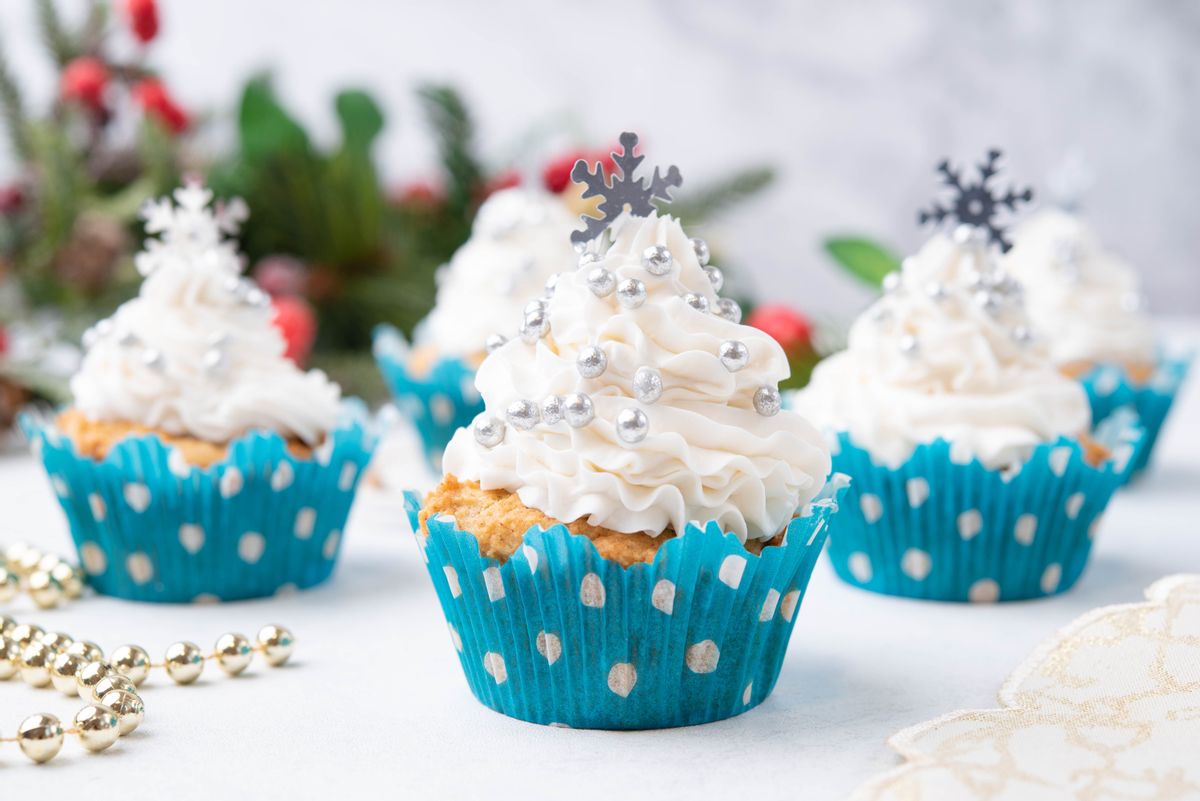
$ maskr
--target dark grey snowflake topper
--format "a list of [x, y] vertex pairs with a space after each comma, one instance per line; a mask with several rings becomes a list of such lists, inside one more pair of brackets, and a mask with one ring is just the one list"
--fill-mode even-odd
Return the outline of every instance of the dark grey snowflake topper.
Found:
[[627, 207], [633, 216], [647, 217], [654, 211], [653, 200], [671, 201], [670, 190], [681, 185], [682, 177], [677, 167], [673, 165], [668, 168], [666, 175], [661, 175], [657, 166], [647, 186], [645, 179], [633, 177], [635, 172], [645, 157], [633, 154], [638, 142], [638, 136], [631, 132], [624, 132], [618, 137], [622, 152], [613, 151], [612, 156], [619, 173], [610, 183], [606, 180], [602, 166], [598, 163], [592, 169], [586, 160], [578, 160], [571, 171], [572, 180], [586, 185], [582, 198], [601, 197], [605, 198], [599, 207], [601, 217], [582, 216], [586, 228], [572, 233], [571, 240], [577, 244], [587, 243], [605, 231]]
[[1012, 246], [997, 218], [1002, 206], [1014, 213], [1018, 203], [1029, 203], [1033, 197], [1032, 189], [1028, 187], [1018, 193], [1011, 185], [1003, 195], [990, 183], [999, 171], [997, 165], [1003, 153], [997, 149], [987, 151], [987, 161], [976, 165], [980, 180], [969, 184], [963, 184], [962, 171], [952, 169], [948, 160], [943, 160], [936, 168], [942, 175], [944, 184], [952, 188], [955, 194], [951, 205], [947, 207], [936, 201], [931, 209], [918, 211], [918, 220], [922, 225], [931, 221], [938, 225], [948, 217], [953, 217], [957, 224], [982, 228], [987, 232], [989, 240], [999, 245], [1003, 252], [1007, 252]]

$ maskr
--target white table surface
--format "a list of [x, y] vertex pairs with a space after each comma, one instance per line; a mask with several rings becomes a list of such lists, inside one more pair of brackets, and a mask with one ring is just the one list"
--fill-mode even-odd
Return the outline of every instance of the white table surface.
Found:
[[[132, 640], [157, 654], [182, 637], [207, 647], [227, 629], [253, 635], [259, 625], [274, 621], [291, 627], [300, 641], [292, 664], [274, 671], [257, 662], [245, 676], [231, 680], [211, 666], [198, 685], [176, 688], [160, 674], [142, 689], [148, 712], [142, 729], [102, 755], [88, 755], [72, 741], [50, 765], [34, 767], [10, 743], [0, 746], [0, 795], [18, 797], [12, 790], [119, 792], [122, 798], [245, 799], [340, 797], [439, 798], [539, 799], [692, 798], [729, 793], [751, 798], [841, 799], [867, 778], [898, 763], [883, 741], [903, 727], [961, 708], [993, 706], [1001, 681], [1037, 644], [1074, 618], [1097, 606], [1140, 599], [1143, 588], [1167, 573], [1200, 571], [1200, 382], [1194, 374], [1173, 412], [1151, 472], [1113, 501], [1103, 521], [1089, 567], [1073, 590], [1053, 599], [984, 607], [909, 601], [860, 592], [840, 583], [824, 561], [816, 568], [776, 690], [763, 705], [737, 718], [699, 727], [653, 732], [611, 733], [544, 728], [508, 719], [481, 706], [470, 695], [397, 495], [365, 487], [353, 512], [339, 569], [326, 586], [288, 597], [213, 606], [155, 606], [89, 596], [55, 611], [36, 611], [25, 598], [0, 612], [97, 642], [107, 650]], [[30, 458], [18, 452], [0, 458], [0, 544], [23, 539], [64, 554], [71, 552], [66, 527], [43, 474]], [[14, 682], [0, 683], [0, 731], [9, 736], [26, 714], [46, 711], [68, 720], [81, 704], [50, 690], [36, 690]], [[1200, 344], [1200, 323], [1175, 327], [1175, 340]]]

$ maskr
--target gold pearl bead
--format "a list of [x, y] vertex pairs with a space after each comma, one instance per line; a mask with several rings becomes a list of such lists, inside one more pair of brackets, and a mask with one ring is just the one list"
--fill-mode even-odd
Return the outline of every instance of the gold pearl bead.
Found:
[[16, 547], [23, 549], [14, 557], [9, 555], [9, 568], [13, 570], [22, 576], [28, 576], [36, 570], [43, 556], [42, 552], [25, 544], [18, 544]]
[[8, 680], [18, 673], [19, 667], [20, 646], [6, 635], [0, 635], [0, 680]]
[[86, 662], [103, 661], [104, 657], [102, 649], [94, 643], [87, 641], [75, 641], [66, 649], [66, 653], [79, 656]]
[[55, 716], [47, 714], [37, 714], [26, 718], [20, 725], [17, 732], [17, 738], [20, 748], [25, 755], [37, 763], [45, 763], [58, 754], [63, 744], [64, 734], [61, 724]]
[[144, 721], [144, 704], [140, 696], [131, 691], [116, 689], [108, 692], [100, 700], [100, 705], [109, 708], [117, 715], [119, 722], [119, 731], [122, 736], [131, 733]]
[[204, 664], [204, 657], [198, 646], [191, 642], [181, 641], [168, 646], [164, 660], [167, 673], [175, 682], [182, 685], [189, 684], [197, 680], [202, 673]]
[[40, 627], [32, 624], [19, 624], [13, 628], [8, 637], [23, 648], [39, 640], [44, 632]]
[[126, 677], [116, 672], [113, 672], [103, 678], [91, 688], [91, 693], [93, 698], [98, 701], [106, 694], [113, 690], [124, 690], [136, 693], [136, 686]]
[[146, 678], [150, 667], [150, 659], [148, 653], [140, 647], [135, 645], [123, 645], [114, 650], [110, 658], [110, 662], [116, 671], [132, 681], [135, 686], [140, 686]]
[[50, 684], [50, 671], [57, 653], [43, 643], [35, 643], [25, 647], [20, 656], [20, 673], [23, 681], [33, 687], [41, 687]]
[[253, 651], [247, 638], [239, 634], [233, 633], [225, 633], [216, 641], [215, 648], [216, 658], [219, 665], [228, 675], [233, 676], [239, 675], [250, 665], [253, 655]]
[[7, 635], [18, 625], [15, 619], [8, 616], [0, 615], [0, 635]]
[[86, 702], [92, 702], [92, 688], [102, 679], [114, 672], [112, 665], [106, 662], [99, 661], [89, 663], [79, 672], [77, 680], [77, 690], [80, 697]]
[[112, 746], [120, 736], [119, 717], [111, 708], [97, 705], [89, 705], [80, 710], [75, 716], [73, 722], [81, 745], [90, 752], [100, 752]]
[[62, 632], [44, 632], [40, 638], [41, 642], [57, 652], [61, 653], [66, 652], [74, 641], [72, 637]]
[[275, 625], [267, 625], [260, 629], [257, 635], [258, 646], [262, 649], [265, 658], [271, 666], [280, 666], [287, 662], [295, 649], [295, 638], [289, 630], [283, 627]]
[[78, 694], [78, 680], [79, 674], [88, 663], [84, 658], [76, 654], [66, 653], [60, 653], [55, 657], [51, 670], [51, 681], [55, 688], [67, 695], [73, 697]]
[[[18, 575], [6, 567], [0, 567], [0, 603], [7, 603], [15, 598], [20, 589], [20, 579]], [[4, 620], [11, 620], [9, 617]]]
[[59, 605], [63, 598], [63, 592], [61, 587], [55, 579], [48, 572], [38, 569], [31, 573], [27, 580], [27, 590], [36, 605], [41, 609], [50, 609]]
[[51, 577], [57, 581], [66, 597], [70, 599], [77, 599], [83, 594], [84, 586], [83, 572], [77, 567], [60, 561], [50, 572]]
[[44, 571], [48, 573], [52, 571], [53, 567], [61, 563], [61, 559], [58, 555], [51, 553], [46, 553], [38, 561], [36, 569]]

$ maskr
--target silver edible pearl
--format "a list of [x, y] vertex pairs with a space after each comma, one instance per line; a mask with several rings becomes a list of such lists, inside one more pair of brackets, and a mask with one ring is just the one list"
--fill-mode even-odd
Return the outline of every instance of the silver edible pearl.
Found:
[[486, 448], [492, 448], [500, 444], [504, 439], [506, 431], [505, 422], [495, 417], [478, 418], [474, 423], [473, 430], [475, 441]]
[[250, 287], [246, 289], [243, 299], [246, 304], [255, 307], [264, 307], [270, 304], [270, 299], [267, 294], [257, 287]]
[[607, 358], [603, 350], [599, 346], [591, 345], [583, 348], [579, 351], [576, 362], [579, 374], [584, 378], [592, 379], [600, 376], [607, 370]]
[[691, 238], [690, 241], [695, 255], [697, 259], [702, 266], [707, 264], [710, 258], [710, 250], [705, 240], [698, 238]]
[[992, 292], [984, 290], [975, 293], [973, 299], [976, 305], [981, 309], [989, 313], [994, 313], [998, 311], [1000, 304], [998, 297]]
[[927, 284], [925, 290], [927, 295], [933, 300], [939, 302], [945, 300], [948, 296], [946, 288], [939, 282], [934, 281]]
[[755, 409], [760, 415], [769, 417], [777, 414], [782, 407], [782, 401], [781, 394], [776, 386], [760, 386], [753, 396], [753, 404]]
[[709, 303], [708, 298], [703, 295], [696, 293], [685, 293], [684, 300], [690, 307], [702, 313], [707, 313], [709, 310]]
[[586, 283], [590, 291], [597, 297], [605, 297], [613, 293], [616, 287], [616, 277], [612, 272], [603, 267], [598, 266], [592, 268], [587, 274], [586, 279]]
[[528, 344], [533, 344], [546, 335], [549, 331], [549, 321], [545, 312], [536, 310], [526, 314], [521, 329], [521, 336], [523, 341]]
[[543, 400], [541, 406], [541, 415], [543, 423], [547, 425], [552, 425], [556, 424], [564, 419], [564, 400], [562, 396], [556, 395], [550, 395]]
[[508, 340], [506, 336], [496, 333], [498, 334], [489, 335], [485, 341], [485, 348], [487, 353], [491, 353], [506, 344]]
[[638, 368], [633, 377], [633, 395], [639, 401], [646, 404], [653, 404], [660, 398], [663, 392], [663, 381], [660, 373], [652, 367], [644, 366]]
[[225, 352], [219, 348], [213, 347], [206, 350], [202, 358], [202, 366], [205, 373], [211, 376], [221, 373], [228, 366], [228, 361]]
[[1012, 330], [1011, 335], [1014, 341], [1019, 345], [1024, 346], [1030, 344], [1033, 340], [1033, 334], [1026, 326], [1017, 326]]
[[742, 318], [742, 311], [737, 302], [730, 298], [720, 298], [716, 304], [716, 311], [719, 316], [733, 323], [740, 323]]
[[622, 281], [618, 284], [616, 291], [619, 304], [628, 309], [634, 309], [640, 307], [645, 302], [647, 294], [645, 284], [638, 279], [629, 278]]
[[642, 256], [642, 266], [654, 276], [664, 276], [670, 272], [673, 264], [673, 257], [668, 248], [662, 245], [653, 245], [644, 250]]
[[566, 421], [572, 428], [580, 428], [589, 424], [594, 418], [594, 404], [588, 395], [581, 393], [572, 393], [563, 398], [563, 414]]
[[118, 344], [123, 347], [132, 347], [141, 344], [141, 340], [136, 333], [126, 330], [117, 339]]
[[901, 283], [901, 277], [899, 273], [894, 271], [885, 275], [882, 281], [882, 287], [885, 292], [892, 292], [898, 289]]
[[904, 355], [910, 357], [916, 355], [919, 349], [919, 345], [917, 340], [913, 335], [905, 334], [899, 338], [897, 345], [900, 352]]
[[642, 441], [647, 436], [649, 428], [649, 421], [647, 416], [641, 409], [633, 408], [626, 408], [619, 413], [616, 422], [616, 431], [621, 440], [627, 443], [636, 443]]
[[527, 303], [523, 310], [524, 314], [528, 315], [535, 312], [545, 312], [547, 308], [547, 301], [542, 298], [537, 298]]
[[748, 348], [743, 342], [735, 340], [727, 340], [720, 345], [718, 355], [723, 366], [730, 372], [738, 372], [748, 365], [750, 356]]
[[718, 267], [712, 266], [704, 266], [704, 270], [713, 288], [714, 292], [720, 292], [724, 285], [725, 280], [723, 273]]
[[519, 430], [528, 430], [536, 426], [541, 417], [539, 404], [531, 400], [522, 399], [513, 402], [506, 408], [506, 419], [508, 424]]
[[156, 349], [148, 348], [143, 351], [142, 358], [143, 364], [148, 368], [160, 372], [165, 369], [165, 359], [162, 353]]

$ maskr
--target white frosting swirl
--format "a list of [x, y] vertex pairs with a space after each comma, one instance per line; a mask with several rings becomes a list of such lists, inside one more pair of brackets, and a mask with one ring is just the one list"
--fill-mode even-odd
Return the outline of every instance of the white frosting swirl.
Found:
[[991, 468], [1014, 466], [1027, 458], [1037, 444], [1086, 432], [1091, 415], [1083, 388], [1057, 371], [1040, 340], [1027, 341], [1028, 322], [1023, 310], [1019, 285], [991, 267], [985, 251], [975, 241], [936, 235], [913, 258], [907, 259], [895, 285], [851, 327], [847, 349], [819, 363], [807, 388], [794, 395], [794, 408], [833, 431], [845, 431], [880, 462], [895, 467], [907, 459], [918, 445], [942, 438], [951, 443], [957, 460], [974, 456]]
[[138, 269], [146, 276], [138, 296], [122, 305], [113, 317], [98, 324], [84, 340], [90, 346], [78, 374], [70, 382], [77, 409], [93, 420], [130, 422], [218, 443], [227, 442], [251, 429], [266, 429], [316, 445], [337, 423], [340, 389], [319, 371], [304, 372], [284, 356], [285, 341], [272, 323], [273, 312], [264, 293], [239, 276], [242, 266], [231, 242], [223, 241], [223, 234], [235, 232], [237, 219], [230, 210], [209, 211], [211, 193], [196, 184], [176, 191], [177, 208], [165, 199], [146, 208], [147, 232], [161, 234], [161, 241], [151, 238], [137, 258]]
[[[830, 469], [830, 456], [819, 434], [805, 419], [788, 410], [769, 417], [757, 413], [752, 399], [760, 386], [774, 387], [790, 373], [784, 351], [766, 334], [688, 305], [682, 295], [692, 292], [714, 306], [719, 298], [677, 220], [656, 215], [645, 219], [622, 216], [610, 231], [616, 242], [593, 263], [561, 275], [548, 306], [550, 334], [531, 345], [517, 338], [491, 354], [478, 371], [477, 384], [487, 406], [484, 415], [502, 418], [513, 401], [584, 392], [594, 401], [595, 420], [578, 429], [561, 422], [520, 431], [509, 425], [502, 443], [490, 449], [477, 443], [470, 428], [459, 430], [444, 454], [445, 473], [517, 493], [523, 503], [565, 523], [585, 517], [590, 524], [624, 532], [682, 532], [687, 523], [714, 521], [741, 538], [766, 539], [779, 533], [800, 507], [816, 496]], [[588, 288], [587, 273], [598, 265], [612, 272], [617, 280], [643, 280], [648, 294], [643, 305], [632, 310], [620, 306], [614, 293], [599, 298]], [[656, 403], [639, 403], [633, 396], [633, 375], [643, 365], [659, 369], [665, 389]], [[643, 441], [629, 445], [618, 436], [614, 423], [622, 411], [638, 407], [648, 416], [649, 432]], [[607, 356], [607, 369], [597, 378], [582, 378], [575, 362], [581, 348], [597, 344]], [[642, 264], [643, 251], [654, 245], [664, 245], [674, 257], [670, 273], [656, 278]], [[749, 358], [745, 368], [731, 373], [718, 358], [718, 348], [730, 339], [745, 343]]]
[[1060, 365], [1075, 362], [1105, 362], [1127, 364], [1149, 364], [1155, 359], [1155, 340], [1150, 318], [1145, 314], [1137, 274], [1117, 256], [1104, 250], [1095, 233], [1078, 217], [1054, 208], [1036, 214], [1015, 231], [1013, 247], [1003, 260], [1004, 268], [1025, 285], [1028, 310], [1034, 326], [1048, 341], [1052, 359]]
[[457, 250], [448, 264], [439, 269], [436, 306], [416, 330], [415, 343], [435, 346], [442, 354], [464, 356], [483, 353], [487, 336], [498, 333], [510, 336], [526, 302], [541, 293], [548, 278], [575, 257], [570, 237], [578, 222], [558, 196], [532, 189], [514, 188], [496, 192], [483, 203], [477, 214], [470, 239]]

